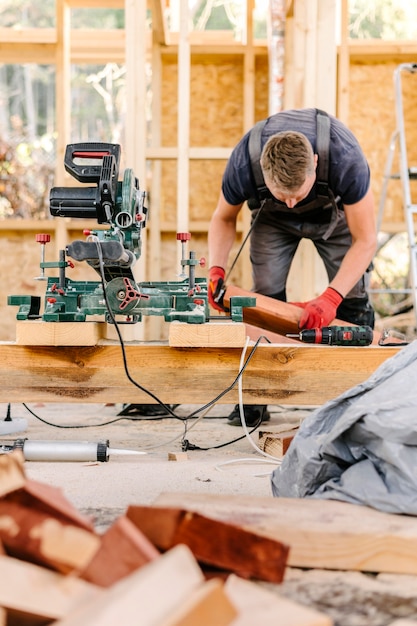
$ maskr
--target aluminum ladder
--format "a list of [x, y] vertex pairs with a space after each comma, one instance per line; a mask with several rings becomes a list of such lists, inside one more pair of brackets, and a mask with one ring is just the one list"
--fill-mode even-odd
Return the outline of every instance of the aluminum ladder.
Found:
[[[403, 104], [403, 85], [402, 78], [404, 73], [417, 74], [417, 63], [402, 63], [395, 69], [394, 74], [396, 129], [391, 137], [384, 173], [383, 183], [381, 191], [377, 221], [377, 232], [380, 233], [389, 179], [400, 179], [401, 183], [404, 213], [409, 245], [410, 261], [410, 287], [402, 289], [391, 289], [370, 290], [375, 292], [411, 294], [415, 315], [417, 323], [417, 244], [414, 218], [417, 214], [417, 204], [413, 204], [411, 195], [410, 180], [417, 180], [417, 167], [409, 167], [408, 161]], [[393, 174], [392, 169], [395, 152], [399, 147], [399, 173]]]

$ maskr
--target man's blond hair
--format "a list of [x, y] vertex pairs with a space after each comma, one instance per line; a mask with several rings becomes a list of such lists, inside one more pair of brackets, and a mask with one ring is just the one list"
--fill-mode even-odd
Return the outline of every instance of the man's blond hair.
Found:
[[303, 185], [307, 177], [314, 174], [315, 170], [314, 154], [311, 144], [304, 134], [294, 131], [284, 131], [276, 134], [270, 137], [262, 150], [260, 162], [264, 177], [266, 182], [286, 191], [296, 191]]

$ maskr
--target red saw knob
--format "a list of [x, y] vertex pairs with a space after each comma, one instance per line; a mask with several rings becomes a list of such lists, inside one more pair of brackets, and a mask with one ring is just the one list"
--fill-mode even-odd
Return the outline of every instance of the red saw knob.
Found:
[[37, 233], [35, 238], [38, 243], [46, 244], [46, 243], [50, 242], [51, 238], [52, 237], [48, 234], [44, 234], [40, 233], [38, 235]]
[[184, 242], [190, 240], [191, 238], [191, 233], [187, 232], [185, 233], [177, 233], [176, 237], [178, 241]]

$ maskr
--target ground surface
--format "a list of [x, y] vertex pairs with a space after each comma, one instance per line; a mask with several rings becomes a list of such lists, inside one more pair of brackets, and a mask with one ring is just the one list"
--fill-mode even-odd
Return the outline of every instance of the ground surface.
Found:
[[[28, 404], [38, 419], [22, 405], [12, 404], [10, 418], [27, 420], [27, 430], [1, 436], [1, 443], [10, 443], [23, 436], [30, 441], [47, 440], [52, 447], [55, 441], [109, 441], [110, 453], [108, 462], [25, 462], [25, 470], [28, 477], [61, 488], [65, 496], [83, 513], [93, 518], [99, 531], [104, 530], [130, 505], [152, 503], [162, 492], [188, 492], [271, 496], [270, 475], [277, 463], [261, 456], [245, 436], [242, 428], [229, 426], [224, 418], [232, 408], [227, 405], [216, 406], [201, 421], [189, 420], [185, 430], [185, 422], [174, 419], [117, 419], [122, 405], [111, 406], [80, 404]], [[278, 586], [266, 585], [269, 589], [328, 614], [337, 626], [385, 626], [400, 618], [417, 618], [417, 576], [371, 575], [355, 572], [305, 571], [288, 568], [284, 583]], [[269, 406], [272, 415], [271, 424], [298, 423], [311, 411]], [[188, 461], [168, 462], [168, 453], [181, 453], [183, 438], [205, 450], [187, 450]], [[111, 450], [124, 449], [144, 451], [146, 455], [124, 456]], [[185, 417], [198, 407], [182, 405], [176, 409], [178, 415]], [[0, 421], [7, 415], [7, 405], [0, 404]], [[228, 445], [223, 445], [242, 435], [241, 440]], [[251, 437], [256, 446], [258, 440], [256, 434]], [[66, 428], [79, 425], [83, 428]]]

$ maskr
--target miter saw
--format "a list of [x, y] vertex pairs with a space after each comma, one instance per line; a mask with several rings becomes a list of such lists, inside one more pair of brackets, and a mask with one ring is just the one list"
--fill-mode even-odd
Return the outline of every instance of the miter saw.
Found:
[[[189, 233], [177, 233], [177, 239], [182, 243], [181, 273], [178, 281], [160, 282], [136, 282], [132, 269], [141, 254], [141, 233], [147, 222], [147, 210], [144, 204], [146, 195], [140, 188], [138, 180], [130, 168], [124, 171], [123, 180], [119, 182], [120, 145], [105, 143], [77, 143], [66, 146], [64, 164], [66, 170], [78, 181], [95, 185], [78, 187], [53, 187], [50, 192], [50, 211], [52, 216], [72, 218], [93, 218], [106, 227], [84, 232], [86, 239], [74, 241], [61, 250], [58, 261], [45, 262], [45, 247], [50, 239], [50, 235], [40, 234], [35, 237], [41, 247], [40, 275], [36, 279], [48, 281], [42, 313], [40, 296], [14, 295], [8, 296], [8, 305], [19, 306], [17, 320], [41, 319], [47, 322], [83, 322], [101, 315], [106, 322], [135, 323], [141, 321], [143, 315], [159, 315], [169, 322], [174, 320], [197, 324], [210, 321], [206, 278], [195, 277], [196, 266], [204, 266], [204, 259], [198, 260], [192, 251], [186, 259], [185, 246], [190, 237]], [[75, 265], [67, 258], [88, 263], [100, 276], [100, 281], [74, 281], [66, 276], [66, 269]], [[230, 318], [234, 321], [243, 321], [242, 306], [254, 306], [255, 298], [237, 298], [230, 305]], [[45, 271], [48, 267], [58, 269], [59, 276], [46, 276]]]

